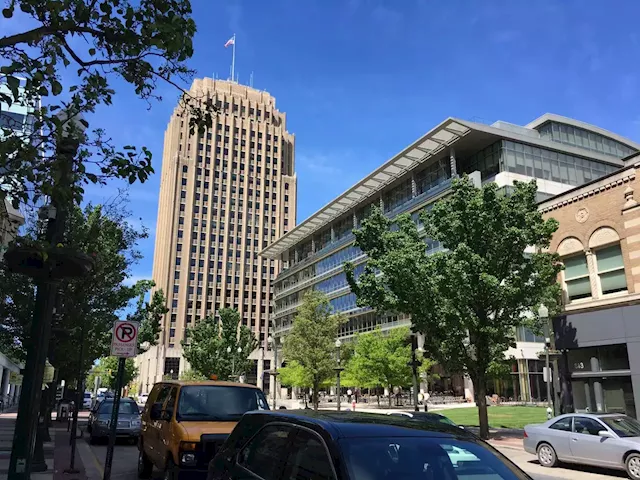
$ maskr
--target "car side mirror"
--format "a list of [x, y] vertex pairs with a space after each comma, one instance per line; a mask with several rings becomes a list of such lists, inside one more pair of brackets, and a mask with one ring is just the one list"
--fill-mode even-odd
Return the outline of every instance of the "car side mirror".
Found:
[[172, 412], [167, 410], [166, 410], [161, 413], [161, 420], [168, 421], [170, 421], [172, 417]]
[[602, 430], [598, 432], [598, 435], [603, 438], [614, 438], [614, 435], [610, 432], [606, 430]]
[[153, 420], [161, 420], [162, 412], [162, 404], [160, 403], [155, 403], [151, 406], [150, 413], [150, 419]]

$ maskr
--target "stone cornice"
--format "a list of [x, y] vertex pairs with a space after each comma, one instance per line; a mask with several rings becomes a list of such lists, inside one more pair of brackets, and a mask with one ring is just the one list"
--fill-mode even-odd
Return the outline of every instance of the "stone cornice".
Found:
[[640, 163], [622, 170], [595, 182], [559, 195], [546, 201], [541, 204], [540, 209], [542, 213], [553, 211], [568, 205], [596, 195], [602, 192], [619, 187], [634, 180], [636, 176], [636, 167], [640, 167]]

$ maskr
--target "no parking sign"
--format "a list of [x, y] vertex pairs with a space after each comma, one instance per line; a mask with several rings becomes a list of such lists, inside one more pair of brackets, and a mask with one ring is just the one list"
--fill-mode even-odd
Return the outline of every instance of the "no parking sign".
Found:
[[125, 321], [116, 321], [114, 324], [112, 337], [111, 350], [111, 355], [121, 357], [135, 357], [137, 353], [137, 338], [139, 326], [139, 322]]

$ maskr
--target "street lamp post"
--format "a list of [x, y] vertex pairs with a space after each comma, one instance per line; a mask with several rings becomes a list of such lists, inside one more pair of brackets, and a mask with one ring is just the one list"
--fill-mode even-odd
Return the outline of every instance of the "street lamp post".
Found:
[[545, 364], [546, 378], [545, 376], [547, 400], [548, 406], [547, 410], [549, 413], [553, 412], [553, 404], [551, 396], [551, 381], [550, 358], [549, 352], [551, 344], [549, 322], [549, 312], [547, 307], [542, 304], [538, 310], [538, 315], [543, 324], [543, 330], [545, 337]]
[[[417, 334], [411, 334], [410, 338], [411, 352], [411, 359], [408, 365], [412, 368], [413, 390], [414, 411], [419, 411], [418, 403], [419, 399], [418, 397], [419, 393], [418, 368], [423, 364], [417, 357], [416, 353], [418, 349], [417, 338]], [[426, 407], [426, 401], [425, 404]]]
[[[236, 355], [232, 356], [232, 369], [230, 377], [232, 380], [238, 378], [240, 374], [236, 374], [235, 367], [235, 356]], [[227, 346], [227, 354], [231, 354], [232, 350], [231, 346]], [[242, 348], [238, 345], [237, 352], [239, 356], [242, 352]]]
[[[27, 350], [27, 356], [24, 369], [24, 378], [14, 432], [8, 474], [10, 480], [28, 480], [31, 474], [37, 426], [43, 412], [40, 412], [43, 378], [51, 331], [52, 317], [55, 311], [58, 278], [52, 278], [50, 269], [48, 274], [36, 280], [37, 290], [30, 334], [32, 341]], [[64, 242], [64, 235], [67, 212], [72, 206], [63, 193], [71, 187], [74, 162], [83, 136], [84, 125], [80, 116], [75, 116], [68, 112], [57, 115], [63, 124], [63, 128], [57, 133], [56, 158], [52, 167], [53, 173], [52, 178], [57, 178], [52, 185], [51, 206], [41, 209], [47, 222], [46, 233], [46, 242], [53, 247]], [[46, 470], [46, 462], [42, 467], [39, 471]]]
[[337, 363], [336, 367], [334, 369], [336, 372], [336, 384], [337, 392], [336, 390], [337, 402], [337, 411], [340, 411], [341, 407], [341, 390], [340, 379], [341, 371], [345, 370], [341, 365], [340, 353], [341, 345], [341, 341], [337, 338], [335, 344], [336, 349], [336, 353]]
[[277, 343], [278, 343], [277, 337], [268, 336], [268, 341], [270, 345], [271, 343], [274, 353], [274, 364], [271, 372], [270, 373], [273, 378], [273, 409], [276, 410], [277, 394], [277, 377], [279, 373], [277, 372], [278, 364], [278, 356], [277, 358], [278, 351], [278, 347]]

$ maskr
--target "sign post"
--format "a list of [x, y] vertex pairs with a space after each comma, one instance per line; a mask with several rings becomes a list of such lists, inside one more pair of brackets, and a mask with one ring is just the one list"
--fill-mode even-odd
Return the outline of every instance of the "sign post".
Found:
[[111, 355], [119, 357], [118, 368], [116, 376], [116, 382], [111, 419], [109, 425], [110, 429], [108, 445], [104, 468], [103, 480], [110, 480], [116, 434], [121, 393], [126, 359], [137, 355], [137, 339], [139, 326], [139, 322], [123, 321], [118, 321], [114, 323], [111, 348]]

